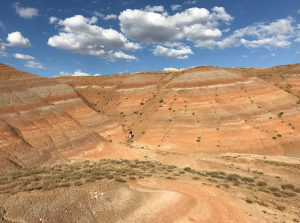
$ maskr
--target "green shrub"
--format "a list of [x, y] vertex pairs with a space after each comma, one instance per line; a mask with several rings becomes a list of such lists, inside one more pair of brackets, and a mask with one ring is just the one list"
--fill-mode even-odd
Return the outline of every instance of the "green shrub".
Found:
[[162, 103], [163, 101], [164, 100], [160, 100], [159, 103]]

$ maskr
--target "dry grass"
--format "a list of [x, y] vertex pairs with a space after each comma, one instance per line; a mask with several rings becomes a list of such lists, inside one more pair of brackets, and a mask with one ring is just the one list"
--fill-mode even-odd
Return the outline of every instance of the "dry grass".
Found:
[[252, 173], [250, 177], [241, 176], [237, 174], [228, 174], [223, 171], [198, 171], [189, 167], [179, 168], [173, 165], [167, 165], [154, 161], [129, 160], [125, 159], [118, 160], [102, 159], [97, 161], [86, 161], [48, 167], [24, 168], [17, 171], [8, 173], [4, 175], [0, 175], [0, 194], [8, 193], [13, 194], [23, 191], [46, 190], [52, 190], [56, 188], [75, 186], [81, 186], [88, 183], [92, 183], [101, 180], [112, 180], [121, 183], [152, 177], [157, 178], [161, 178], [169, 180], [189, 180], [200, 181], [206, 185], [213, 185], [221, 189], [232, 190], [236, 187], [242, 188], [244, 191], [248, 191], [250, 194], [254, 192], [257, 194], [257, 198], [250, 200], [264, 206], [273, 206], [281, 211], [285, 210], [282, 205], [274, 206], [274, 200], [285, 199], [287, 202], [292, 199], [296, 201], [300, 189], [291, 184], [274, 185], [274, 182], [263, 175], [257, 180], [256, 173]]

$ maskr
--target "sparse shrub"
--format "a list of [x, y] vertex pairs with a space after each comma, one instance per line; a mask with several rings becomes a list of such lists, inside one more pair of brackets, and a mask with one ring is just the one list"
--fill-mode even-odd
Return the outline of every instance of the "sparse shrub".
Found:
[[250, 204], [254, 203], [253, 202], [252, 200], [248, 200], [247, 198], [246, 202]]
[[83, 184], [82, 181], [78, 181], [74, 182], [74, 184], [75, 186], [79, 186]]
[[269, 187], [268, 189], [273, 192], [278, 191], [279, 191], [281, 190], [277, 187]]
[[260, 182], [262, 181], [258, 182], [257, 181], [257, 186], [267, 186], [267, 183], [265, 182]]
[[187, 172], [191, 172], [191, 168], [189, 167], [185, 167], [183, 170]]
[[241, 179], [243, 180], [241, 181], [245, 182], [249, 182], [250, 183], [254, 182], [254, 179], [253, 178], [245, 177]]
[[277, 197], [281, 197], [282, 194], [279, 192], [273, 192], [273, 196], [274, 195]]
[[144, 103], [139, 103], [142, 105], [144, 105]]
[[164, 100], [160, 100], [159, 103], [162, 103], [163, 101]]
[[294, 185], [290, 184], [283, 184], [285, 185], [281, 185], [281, 188], [284, 190], [288, 189], [292, 190], [296, 187]]
[[280, 112], [278, 115], [278, 117], [282, 117], [282, 116], [284, 113], [285, 112]]
[[123, 183], [127, 182], [126, 181], [125, 179], [118, 177], [117, 178], [116, 176], [115, 181]]
[[282, 205], [278, 205], [280, 206], [277, 206], [277, 209], [281, 211], [285, 211], [286, 209], [286, 207]]
[[300, 193], [300, 188], [294, 188], [293, 191], [297, 193]]
[[196, 177], [191, 178], [194, 180], [200, 180], [200, 177], [194, 176]]
[[296, 193], [284, 191], [281, 191], [281, 193], [287, 196], [291, 197], [296, 196]]
[[235, 174], [231, 174], [229, 175], [225, 178], [229, 181], [239, 181], [237, 180], [241, 177], [239, 175]]
[[218, 181], [212, 178], [208, 178], [207, 180], [214, 183], [218, 183]]

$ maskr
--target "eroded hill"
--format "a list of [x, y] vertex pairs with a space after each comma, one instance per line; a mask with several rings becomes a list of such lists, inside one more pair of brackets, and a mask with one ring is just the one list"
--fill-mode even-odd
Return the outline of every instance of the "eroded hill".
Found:
[[[249, 69], [241, 68], [226, 68], [206, 66], [173, 71], [136, 73], [94, 77], [65, 77], [53, 78], [58, 82], [67, 84], [73, 87], [89, 101], [100, 114], [107, 116], [119, 123], [127, 129], [132, 129], [135, 134], [133, 145], [171, 152], [212, 153], [232, 152], [257, 154], [295, 156], [299, 157], [300, 153], [299, 147], [300, 107], [298, 95], [300, 64], [267, 68]], [[110, 139], [117, 142], [119, 139]]]
[[[150, 72], [92, 77], [62, 77], [49, 79], [16, 70], [5, 65], [0, 65], [0, 222], [22, 222], [202, 222], [300, 222], [300, 185], [298, 181], [300, 176], [299, 123], [299, 100], [298, 96], [300, 64], [293, 65], [254, 69], [213, 67], [209, 66], [162, 72]], [[130, 128], [136, 136], [128, 143], [126, 136]]]

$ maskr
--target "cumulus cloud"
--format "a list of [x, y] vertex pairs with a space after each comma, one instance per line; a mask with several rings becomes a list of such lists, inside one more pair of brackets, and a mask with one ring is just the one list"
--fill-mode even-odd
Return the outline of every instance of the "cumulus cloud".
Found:
[[115, 14], [112, 14], [108, 15], [102, 18], [105, 20], [113, 19], [117, 19], [117, 16]]
[[298, 8], [297, 13], [300, 14], [300, 9], [299, 10]]
[[57, 18], [53, 16], [52, 15], [49, 19], [49, 23], [52, 24], [58, 21], [58, 18]]
[[274, 57], [277, 55], [273, 53], [273, 54], [270, 55]]
[[35, 60], [35, 58], [29, 55], [19, 54], [20, 53], [15, 53], [14, 56], [16, 58], [26, 60]]
[[19, 32], [18, 31], [8, 34], [7, 41], [9, 41], [9, 45], [8, 43], [7, 46], [11, 46], [26, 47], [32, 47], [30, 43], [29, 39], [26, 38], [22, 36], [23, 35]]
[[[232, 35], [216, 43], [220, 49], [231, 47], [235, 47], [243, 45], [249, 48], [257, 48], [261, 47], [272, 48], [285, 48], [289, 47], [291, 43], [288, 39], [292, 37], [294, 29], [292, 26], [293, 19], [290, 16], [285, 19], [279, 19], [269, 24], [261, 23], [256, 23], [250, 26], [234, 31]], [[246, 39], [242, 37], [248, 37], [251, 39]]]
[[91, 14], [95, 15], [99, 17], [103, 17], [104, 15], [101, 13], [97, 11], [93, 11], [95, 12]]
[[221, 7], [214, 7], [211, 14], [207, 9], [194, 7], [178, 13], [174, 15], [169, 15], [165, 12], [159, 13], [151, 11], [135, 10], [128, 9], [122, 12], [119, 17], [121, 30], [125, 35], [128, 38], [136, 40], [140, 40], [147, 44], [151, 43], [156, 44], [164, 44], [167, 42], [177, 42], [186, 39], [193, 42], [195, 44], [200, 47], [207, 47], [209, 48], [214, 45], [216, 40], [221, 37], [222, 33], [217, 27], [219, 24], [219, 20], [227, 23], [233, 20], [233, 19], [230, 15], [226, 13], [225, 9]]
[[176, 68], [170, 68], [172, 67], [168, 68], [164, 68], [164, 71], [176, 70]]
[[189, 46], [180, 46], [176, 48], [178, 49], [171, 48], [167, 48], [159, 45], [154, 49], [153, 54], [156, 56], [165, 56], [171, 59], [187, 59], [188, 57], [187, 53], [188, 54], [193, 54], [193, 53]]
[[68, 18], [64, 20], [60, 20], [58, 24], [63, 27], [60, 33], [48, 39], [48, 45], [49, 45], [58, 49], [67, 50], [73, 53], [80, 53], [86, 55], [91, 55], [105, 57], [111, 57], [124, 59], [129, 60], [133, 60], [137, 58], [132, 55], [128, 55], [121, 51], [115, 51], [118, 50], [127, 50], [132, 51], [142, 48], [139, 44], [131, 42], [122, 34], [112, 29], [105, 29], [96, 25], [91, 25], [97, 22], [98, 18], [94, 16], [91, 18], [86, 18], [81, 15], [76, 15], [76, 16]]
[[145, 11], [148, 12], [157, 12], [155, 11], [160, 12], [164, 12], [164, 7], [162, 6], [154, 6], [152, 7], [149, 5], [145, 7]]
[[296, 42], [300, 42], [300, 37], [294, 40]]
[[18, 2], [17, 2], [13, 4], [13, 6], [16, 10], [17, 14], [21, 15], [19, 16], [25, 18], [30, 19], [34, 17], [39, 15], [38, 13], [38, 9], [34, 8], [30, 8], [28, 7], [26, 8], [20, 7]]
[[29, 61], [27, 62], [26, 62], [25, 66], [28, 67], [35, 69], [46, 69], [43, 64], [38, 62], [33, 61]]
[[[60, 73], [60, 76], [92, 76], [89, 74], [85, 73], [80, 70], [77, 70], [72, 74], [68, 72], [66, 72], [60, 71], [59, 75]], [[98, 76], [101, 74], [96, 74], [93, 76]]]
[[171, 7], [172, 11], [179, 10], [181, 9], [181, 5], [171, 5]]

